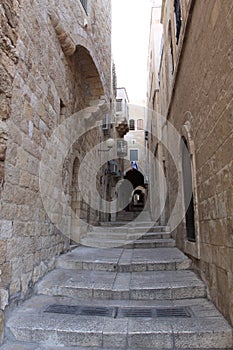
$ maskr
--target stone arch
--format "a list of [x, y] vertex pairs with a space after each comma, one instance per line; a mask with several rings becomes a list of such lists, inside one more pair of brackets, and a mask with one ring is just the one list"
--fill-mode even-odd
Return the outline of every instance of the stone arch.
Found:
[[[190, 172], [192, 188], [192, 196], [191, 200], [193, 207], [193, 214], [195, 233], [195, 241], [192, 242], [188, 240], [187, 235], [184, 236], [184, 240], [185, 252], [196, 258], [200, 259], [200, 233], [199, 224], [198, 201], [197, 191], [196, 172], [195, 146], [191, 130], [191, 125], [189, 121], [183, 125], [181, 134], [182, 138], [181, 145], [181, 155], [182, 153], [182, 149], [185, 143], [188, 150], [190, 158]], [[182, 170], [183, 182], [184, 184], [184, 174]], [[185, 198], [184, 188], [183, 190], [183, 198]], [[183, 210], [185, 210], [185, 205], [183, 201]]]
[[88, 106], [96, 102], [97, 104], [101, 97], [103, 98], [104, 92], [103, 86], [100, 77], [99, 73], [92, 56], [91, 55], [87, 48], [81, 45], [77, 45], [76, 50], [73, 56], [77, 59], [78, 64], [79, 72], [81, 76], [82, 92], [83, 90], [84, 96], [85, 106]]
[[56, 33], [62, 49], [66, 57], [70, 57], [72, 59], [77, 56], [77, 65], [81, 66], [81, 70], [83, 74], [83, 81], [87, 84], [84, 87], [86, 91], [86, 103], [84, 107], [89, 105], [90, 101], [98, 99], [104, 95], [109, 102], [110, 96], [109, 87], [107, 84], [105, 74], [101, 68], [99, 62], [101, 62], [100, 53], [94, 47], [93, 42], [90, 37], [86, 34], [85, 28], [80, 28], [80, 32], [75, 34], [70, 32], [66, 27], [64, 22], [60, 18], [59, 14], [54, 10], [49, 9], [48, 13]]
[[91, 39], [89, 39], [91, 38], [86, 36], [86, 32], [83, 30], [80, 32], [84, 34], [76, 34], [74, 38], [74, 41], [76, 45], [76, 48], [81, 47], [83, 47], [90, 56], [95, 66], [99, 76], [103, 89], [105, 97], [108, 103], [110, 100], [110, 91], [109, 84], [111, 84], [108, 80], [107, 82], [107, 77], [103, 71], [103, 67], [101, 65], [102, 60], [100, 55], [102, 55], [95, 48]]
[[131, 182], [132, 185], [134, 189], [139, 186], [145, 187], [144, 175], [140, 171], [133, 168], [131, 168], [131, 169], [127, 171], [124, 177], [126, 179]]

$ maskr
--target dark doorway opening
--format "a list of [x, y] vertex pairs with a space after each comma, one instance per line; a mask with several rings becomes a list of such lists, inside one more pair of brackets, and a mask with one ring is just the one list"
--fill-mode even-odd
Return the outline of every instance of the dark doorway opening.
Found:
[[193, 188], [192, 167], [191, 162], [191, 158], [188, 147], [187, 141], [183, 136], [182, 139], [182, 160], [183, 182], [184, 197], [185, 211], [185, 215], [186, 227], [187, 239], [190, 241], [195, 242], [196, 240], [195, 227], [195, 216], [194, 207]]
[[142, 173], [134, 168], [131, 168], [126, 174], [124, 178], [131, 182], [132, 185], [134, 189], [139, 186], [145, 187], [144, 186], [144, 177]]

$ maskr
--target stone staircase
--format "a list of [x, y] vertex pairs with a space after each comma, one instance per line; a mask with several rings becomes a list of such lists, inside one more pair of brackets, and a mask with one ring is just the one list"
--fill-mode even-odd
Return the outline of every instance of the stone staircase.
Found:
[[[119, 222], [117, 227], [113, 222], [109, 227], [99, 226], [94, 228], [93, 231], [88, 232], [85, 237], [81, 237], [81, 244], [86, 246], [104, 248], [111, 248], [124, 246], [125, 249], [142, 248], [169, 247], [174, 247], [175, 243], [171, 236], [168, 226], [154, 226], [152, 222], [147, 221], [139, 222], [141, 223], [130, 222], [127, 225], [125, 221]], [[124, 222], [124, 226], [122, 225]]]
[[[0, 349], [5, 350], [116, 350], [127, 350], [146, 349], [151, 350], [180, 349], [233, 349], [232, 329], [214, 306], [208, 299], [205, 285], [192, 270], [190, 260], [175, 247], [167, 227], [155, 227], [144, 222], [129, 225], [126, 230], [123, 226], [98, 228], [90, 234], [89, 239], [102, 244], [105, 239], [124, 242], [129, 235], [140, 236], [137, 242], [131, 243], [126, 242], [126, 246], [105, 249], [92, 247], [82, 245], [57, 259], [56, 268], [39, 282], [34, 296], [11, 314], [7, 321], [6, 334], [6, 342]], [[168, 244], [167, 240], [172, 241], [172, 245]]]

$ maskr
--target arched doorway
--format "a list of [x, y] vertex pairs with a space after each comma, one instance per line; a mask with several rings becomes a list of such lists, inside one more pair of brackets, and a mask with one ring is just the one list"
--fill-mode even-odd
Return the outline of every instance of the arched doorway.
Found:
[[189, 151], [188, 146], [187, 140], [183, 137], [182, 138], [182, 161], [183, 183], [184, 202], [185, 212], [185, 217], [186, 229], [187, 239], [192, 242], [196, 242], [195, 221], [194, 201], [193, 190], [193, 180], [192, 171], [191, 156]]
[[124, 178], [131, 182], [132, 185], [134, 189], [139, 186], [145, 187], [144, 186], [144, 177], [142, 173], [138, 170], [132, 167], [129, 171], [127, 171]]
[[144, 175], [138, 170], [133, 167], [128, 171], [127, 171], [124, 177], [124, 179], [128, 180], [131, 183], [133, 190], [130, 195], [130, 197], [131, 201], [127, 207], [128, 212], [129, 211], [139, 211], [143, 210], [144, 207], [146, 202], [146, 190], [145, 186]]

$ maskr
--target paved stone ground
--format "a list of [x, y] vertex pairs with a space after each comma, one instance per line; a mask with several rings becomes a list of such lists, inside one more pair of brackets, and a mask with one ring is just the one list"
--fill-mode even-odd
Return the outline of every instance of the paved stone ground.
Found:
[[[133, 249], [119, 248], [105, 249], [80, 246], [69, 253], [58, 258], [56, 264], [56, 269], [48, 274], [37, 286], [36, 295], [29, 300], [20, 308], [14, 311], [7, 322], [7, 342], [0, 350], [75, 350], [127, 350], [146, 349], [150, 350], [213, 349], [233, 349], [232, 329], [214, 306], [206, 297], [206, 286], [191, 269], [191, 261], [175, 247], [169, 249], [164, 243], [163, 248], [143, 248]], [[122, 315], [108, 316], [91, 316], [75, 314], [49, 312], [44, 312], [52, 305], [69, 306], [86, 305], [90, 307], [121, 308], [139, 308], [144, 311], [154, 308], [189, 308], [190, 317], [176, 317], [172, 316], [160, 317], [122, 317]], [[151, 234], [151, 239], [158, 239], [156, 232]]]

